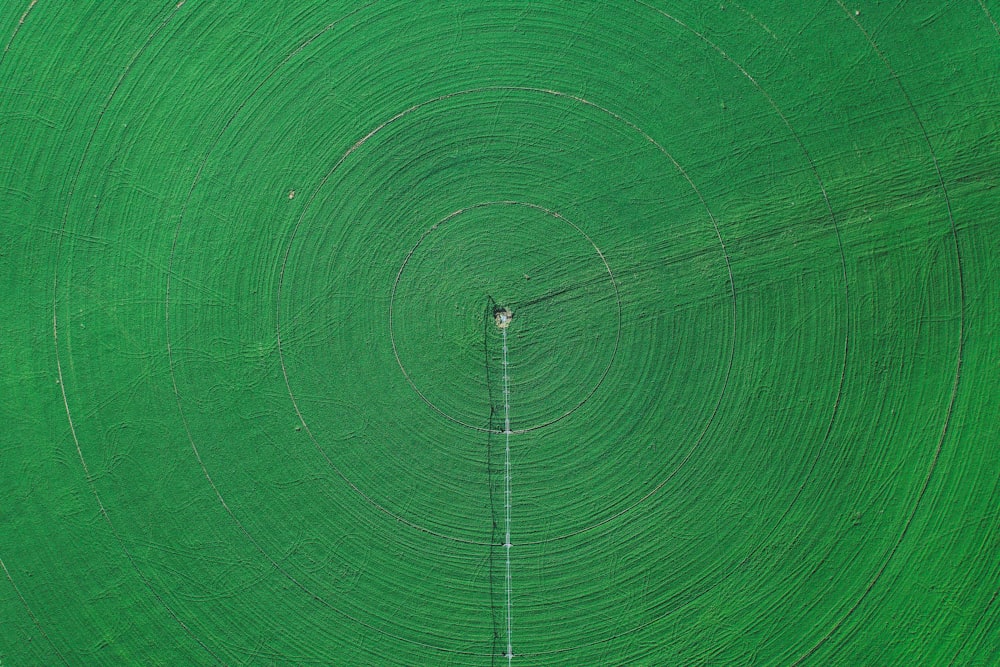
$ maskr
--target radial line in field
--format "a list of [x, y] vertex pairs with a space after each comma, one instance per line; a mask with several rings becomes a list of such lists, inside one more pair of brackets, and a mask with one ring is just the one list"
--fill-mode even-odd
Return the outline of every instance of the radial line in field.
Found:
[[510, 425], [509, 386], [508, 361], [507, 332], [506, 328], [502, 328], [503, 355], [504, 411], [505, 457], [505, 539], [506, 569], [506, 622], [507, 650], [506, 657], [510, 666], [513, 657], [511, 631], [512, 625], [512, 587], [510, 553], [511, 545], [511, 475], [510, 442], [511, 431]]

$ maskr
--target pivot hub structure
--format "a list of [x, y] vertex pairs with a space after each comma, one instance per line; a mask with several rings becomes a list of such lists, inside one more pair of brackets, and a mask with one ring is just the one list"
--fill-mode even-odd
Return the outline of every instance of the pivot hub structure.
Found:
[[501, 307], [497, 307], [494, 311], [494, 317], [496, 326], [502, 329], [506, 329], [509, 325], [512, 319], [513, 315], [509, 309]]

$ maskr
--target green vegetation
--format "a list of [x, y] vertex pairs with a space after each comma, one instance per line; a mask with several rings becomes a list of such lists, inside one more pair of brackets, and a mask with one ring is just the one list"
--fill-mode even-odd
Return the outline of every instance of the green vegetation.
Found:
[[[0, 6], [0, 481], [0, 661], [4, 665], [164, 664], [506, 665], [508, 611], [515, 665], [990, 665], [1000, 663], [1000, 499], [998, 231], [1000, 7], [993, 3], [525, 2], [80, 3], [21, 0]], [[510, 473], [509, 607], [505, 540], [508, 460]], [[504, 307], [512, 314], [506, 330], [494, 318]]]

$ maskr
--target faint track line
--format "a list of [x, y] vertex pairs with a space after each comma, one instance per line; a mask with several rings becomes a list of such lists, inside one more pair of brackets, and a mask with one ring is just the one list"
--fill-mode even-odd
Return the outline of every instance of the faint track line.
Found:
[[11, 35], [0, 56], [0, 65], [2, 65], [13, 42], [26, 20], [28, 15], [36, 5], [38, 0], [31, 0], [30, 4], [20, 17], [17, 25]]
[[53, 650], [59, 657], [63, 664], [69, 665], [69, 663], [42, 627], [27, 601], [14, 581], [2, 558], [0, 558], [0, 565], [27, 613], [38, 630]]
[[176, 4], [164, 20], [148, 35], [146, 40], [132, 56], [117, 79], [102, 107], [85, 146], [68, 190], [56, 247], [53, 277], [52, 333], [58, 382], [71, 436], [88, 485], [97, 503], [100, 513], [132, 567], [149, 592], [186, 634], [218, 662], [224, 662], [221, 657], [190, 629], [167, 602], [154, 588], [148, 577], [142, 572], [110, 517], [102, 501], [83, 453], [70, 408], [60, 356], [58, 336], [58, 311], [59, 277], [58, 264], [62, 250], [71, 202], [91, 148], [106, 113], [125, 80], [135, 65], [163, 29], [176, 15], [183, 3]]
[[[527, 546], [565, 540], [602, 527], [620, 518], [658, 493], [691, 458], [700, 446], [718, 415], [732, 376], [736, 350], [737, 318], [737, 291], [729, 252], [715, 216], [701, 191], [686, 171], [664, 146], [634, 123], [614, 111], [579, 96], [551, 89], [520, 86], [490, 86], [452, 92], [410, 106], [381, 123], [353, 144], [333, 165], [312, 191], [287, 242], [278, 280], [278, 295], [276, 313], [278, 324], [278, 347], [285, 384], [302, 427], [318, 451], [338, 476], [375, 508], [402, 524], [422, 532], [460, 543], [478, 543], [473, 541], [448, 535], [423, 527], [391, 511], [366, 494], [341, 472], [317, 441], [299, 408], [284, 359], [281, 332], [281, 301], [282, 287], [293, 243], [309, 209], [323, 187], [347, 159], [383, 129], [427, 105], [474, 93], [500, 93], [519, 92], [540, 93], [574, 101], [608, 115], [639, 134], [669, 160], [695, 193], [710, 218], [712, 227], [724, 255], [730, 292], [732, 331], [723, 384], [710, 416], [694, 443], [675, 469], [645, 495], [615, 514], [589, 526], [551, 538], [520, 543]], [[613, 640], [639, 630], [651, 622], [617, 633], [610, 637], [567, 648], [520, 654], [525, 657], [560, 654]], [[390, 333], [391, 329], [391, 309], [390, 305]], [[477, 431], [483, 428], [473, 426]]]
[[1000, 37], [1000, 26], [990, 12], [985, 3], [984, 0], [978, 0], [980, 6], [986, 15], [989, 19], [994, 29]]
[[937, 466], [949, 428], [960, 382], [964, 350], [966, 303], [966, 290], [961, 251], [956, 224], [950, 199], [937, 156], [927, 130], [899, 76], [867, 30], [860, 24], [856, 13], [851, 12], [841, 0], [836, 0], [841, 9], [862, 33], [872, 49], [885, 66], [904, 98], [919, 127], [930, 154], [946, 207], [956, 255], [960, 310], [956, 356], [956, 367], [949, 400], [940, 434], [927, 471], [912, 508], [903, 525], [901, 532], [882, 563], [861, 595], [840, 619], [807, 651], [792, 663], [794, 667], [815, 654], [847, 621], [857, 610], [872, 591], [887, 569], [909, 531], [919, 507], [925, 495]]
[[[831, 434], [838, 414], [845, 387], [850, 346], [850, 293], [846, 257], [841, 232], [824, 183], [813, 159], [788, 119], [774, 100], [763, 88], [753, 75], [710, 39], [674, 16], [641, 0], [633, 0], [639, 5], [670, 20], [705, 43], [740, 72], [765, 99], [783, 123], [801, 150], [821, 190], [838, 243], [844, 292], [845, 331], [840, 380], [829, 423], [820, 450], [824, 446]], [[716, 417], [731, 376], [735, 355], [737, 300], [735, 285], [730, 259], [715, 217], [712, 216], [713, 225], [724, 251], [731, 284], [733, 308], [733, 345], [726, 376], [725, 384], [708, 424], [698, 439], [694, 448], [686, 454], [677, 469], [684, 465], [691, 457]], [[657, 618], [606, 638], [592, 641], [570, 648], [534, 653], [530, 655], [544, 655], [569, 652], [581, 648], [608, 642], [638, 631], [661, 619]], [[646, 138], [667, 155], [688, 181], [707, 209], [707, 203], [701, 193], [687, 174], [665, 149], [651, 137], [643, 133]], [[643, 501], [657, 492], [675, 475], [676, 471], [638, 502]], [[606, 521], [583, 530], [590, 530], [599, 527], [625, 513], [631, 508], [627, 508], [621, 514], [611, 517]], [[818, 458], [814, 460], [811, 470], [815, 468]], [[800, 495], [804, 487], [804, 482], [796, 496]]]
[[[564, 412], [539, 423], [529, 425], [513, 432], [519, 434], [547, 427], [567, 417], [584, 405], [598, 390], [608, 376], [617, 356], [621, 340], [622, 314], [622, 303], [617, 281], [605, 255], [589, 235], [584, 232], [579, 226], [556, 211], [533, 203], [516, 200], [496, 200], [476, 203], [454, 211], [428, 228], [407, 254], [397, 273], [389, 298], [389, 326], [390, 340], [395, 358], [406, 381], [421, 399], [438, 414], [452, 422], [480, 432], [484, 428], [463, 420], [447, 413], [427, 397], [417, 386], [408, 372], [400, 356], [393, 327], [395, 298], [402, 275], [412, 256], [430, 233], [451, 220], [469, 211], [491, 206], [521, 206], [542, 212], [570, 226], [591, 245], [603, 264], [614, 292], [617, 314], [617, 328], [615, 340], [609, 360], [599, 379], [582, 400]], [[517, 305], [523, 308], [555, 295], [546, 295], [545, 297]], [[550, 94], [563, 95], [553, 91], [526, 89], [516, 89]], [[476, 89], [453, 94], [449, 96], [481, 91]]]
[[[970, 640], [986, 618], [995, 603], [1000, 596], [1000, 589], [996, 589], [993, 594], [983, 609], [974, 626], [962, 641], [949, 663], [949, 667], [956, 664], [960, 656], [964, 651]], [[989, 19], [996, 33], [1000, 38], [1000, 26], [989, 11], [983, 0], [978, 0], [979, 4], [986, 15]]]
[[[311, 205], [324, 185], [350, 156], [383, 129], [422, 107], [464, 95], [487, 92], [498, 93], [521, 92], [540, 93], [574, 101], [605, 113], [639, 134], [669, 160], [695, 193], [708, 215], [724, 256], [729, 284], [732, 316], [732, 336], [723, 384], [709, 418], [697, 439], [673, 472], [633, 504], [599, 522], [566, 534], [543, 540], [524, 542], [526, 546], [550, 541], [563, 540], [596, 529], [621, 517], [659, 492], [694, 455], [717, 416], [731, 379], [736, 350], [737, 318], [737, 294], [730, 256], [716, 218], [703, 194], [687, 172], [666, 148], [639, 126], [612, 110], [579, 96], [551, 89], [522, 86], [489, 86], [452, 92], [410, 106], [384, 121], [351, 146], [332, 166], [310, 195], [289, 238], [279, 274], [277, 308], [279, 357], [286, 386], [300, 422], [317, 450], [339, 476], [371, 505], [399, 522], [417, 530], [460, 543], [472, 541], [443, 534], [418, 525], [384, 507], [362, 491], [337, 468], [318, 444], [298, 406], [284, 360], [280, 324], [280, 315], [282, 287], [292, 243]], [[712, 43], [708, 42], [757, 86], [756, 81]], [[672, 17], [654, 9], [682, 26], [707, 42], [707, 39]], [[390, 336], [392, 331], [391, 298], [390, 300]], [[634, 0], [640, 5], [653, 9], [639, 0]], [[620, 297], [616, 292], [619, 300], [619, 321], [621, 317]], [[767, 97], [778, 113], [773, 101]], [[473, 425], [476, 430], [483, 430]]]
[[[170, 293], [171, 281], [174, 276], [173, 263], [176, 255], [180, 232], [192, 196], [200, 180], [210, 156], [235, 120], [267, 82], [276, 76], [279, 70], [322, 35], [349, 18], [376, 3], [372, 1], [342, 16], [308, 38], [292, 51], [266, 76], [251, 91], [225, 123], [202, 159], [188, 192], [175, 228], [166, 274], [165, 303], [164, 313], [169, 368], [175, 397], [189, 443], [201, 470], [223, 508], [241, 533], [275, 570], [315, 602], [344, 618], [376, 633], [410, 645], [455, 655], [479, 656], [483, 654], [472, 651], [445, 648], [394, 634], [365, 621], [335, 606], [319, 594], [313, 592], [274, 559], [252, 535], [225, 500], [210, 474], [200, 454], [188, 424], [175, 374], [176, 362], [173, 357], [170, 330]], [[357, 491], [361, 493], [332, 463], [310, 432], [295, 404], [297, 415], [313, 444], [335, 472]], [[282, 367], [287, 382], [287, 374], [282, 361]], [[280, 350], [280, 336], [276, 344]], [[286, 265], [282, 262], [282, 274]], [[176, 276], [178, 281], [182, 281], [181, 276]]]

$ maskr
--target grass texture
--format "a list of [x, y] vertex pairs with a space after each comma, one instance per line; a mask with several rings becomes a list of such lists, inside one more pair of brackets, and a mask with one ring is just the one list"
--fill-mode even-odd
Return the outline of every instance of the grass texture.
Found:
[[[61, 2], [14, 0], [0, 4], [0, 481], [0, 665], [995, 665], [1000, 663], [999, 260], [1000, 5], [993, 2], [487, 2]], [[512, 312], [505, 331], [493, 321], [498, 307]]]

